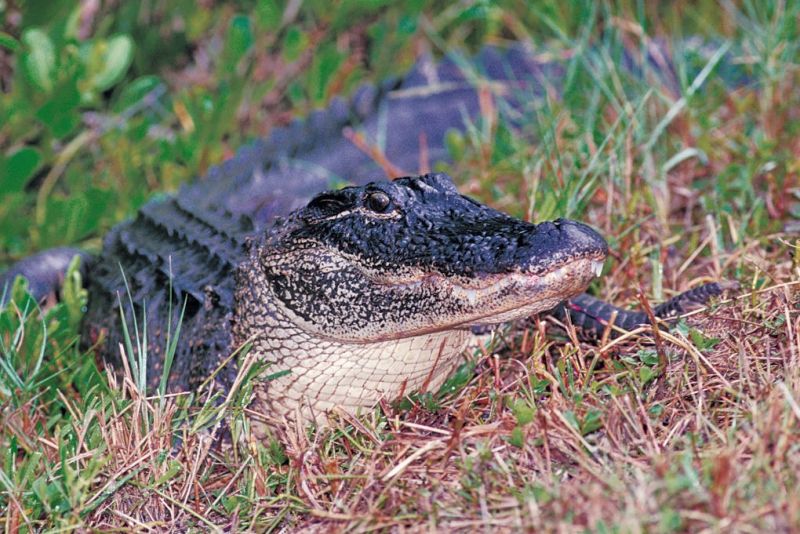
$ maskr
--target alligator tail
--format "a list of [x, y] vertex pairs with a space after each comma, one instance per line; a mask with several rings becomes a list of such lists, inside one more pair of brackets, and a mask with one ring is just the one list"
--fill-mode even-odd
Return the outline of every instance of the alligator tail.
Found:
[[0, 274], [0, 306], [4, 305], [16, 276], [24, 276], [28, 281], [28, 289], [30, 293], [37, 301], [41, 301], [50, 295], [57, 295], [60, 289], [70, 263], [75, 256], [81, 256], [80, 274], [85, 275], [90, 256], [85, 252], [75, 248], [65, 247], [59, 247], [46, 250], [18, 261], [6, 271]]
[[[642, 310], [625, 310], [586, 294], [582, 294], [556, 307], [550, 314], [563, 321], [568, 313], [571, 322], [576, 328], [581, 338], [595, 339], [601, 336], [612, 319], [615, 329], [610, 332], [611, 337], [616, 337], [621, 334], [620, 330], [630, 331], [642, 325], [650, 324], [650, 317]], [[727, 290], [735, 289], [739, 285], [734, 282], [724, 281], [707, 283], [682, 293], [655, 307], [652, 312], [656, 318], [671, 321], [683, 314], [704, 306], [714, 297], [720, 296]]]

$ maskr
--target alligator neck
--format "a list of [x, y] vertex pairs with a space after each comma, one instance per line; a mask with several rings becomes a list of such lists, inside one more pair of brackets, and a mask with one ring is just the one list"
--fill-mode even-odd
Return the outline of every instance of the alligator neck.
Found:
[[382, 397], [391, 400], [405, 393], [437, 389], [456, 365], [470, 338], [469, 330], [451, 330], [393, 340], [360, 344], [339, 342], [317, 337], [301, 329], [278, 306], [270, 288], [254, 275], [248, 261], [237, 272], [233, 333], [234, 346], [239, 346], [247, 341], [252, 341], [251, 354], [260, 361], [271, 364], [265, 374], [289, 372], [270, 381], [266, 388], [258, 388], [251, 408], [260, 413], [323, 422], [320, 417], [326, 410], [339, 406], [351, 413], [374, 407], [376, 398]]

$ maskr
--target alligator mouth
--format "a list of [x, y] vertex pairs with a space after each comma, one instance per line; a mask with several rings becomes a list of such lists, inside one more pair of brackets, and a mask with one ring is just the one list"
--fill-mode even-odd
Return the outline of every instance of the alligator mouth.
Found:
[[452, 286], [455, 295], [464, 298], [473, 305], [483, 293], [492, 292], [502, 285], [520, 285], [527, 286], [533, 281], [537, 283], [551, 279], [563, 281], [575, 279], [576, 277], [584, 278], [583, 273], [590, 272], [594, 278], [601, 275], [604, 264], [603, 259], [581, 258], [566, 262], [541, 273], [511, 272], [513, 273], [490, 275], [484, 278], [484, 282], [477, 288], [462, 285], [456, 282], [448, 281]]
[[[568, 261], [540, 273], [512, 273], [504, 275], [496, 275], [496, 280], [485, 288], [477, 290], [453, 285], [453, 295], [464, 298], [469, 302], [485, 312], [463, 324], [469, 326], [496, 324], [519, 319], [550, 310], [563, 301], [582, 293], [593, 279], [601, 275], [605, 257], [584, 257]], [[496, 307], [487, 306], [487, 301], [492, 301], [495, 295]]]
[[[602, 270], [607, 253], [600, 246], [556, 260], [552, 257], [562, 251], [562, 246], [549, 256], [520, 258], [514, 267], [500, 272], [470, 272], [466, 269], [458, 273], [441, 272], [433, 268], [396, 265], [391, 269], [376, 269], [366, 266], [363, 259], [350, 257], [337, 249], [324, 249], [313, 256], [323, 260], [322, 267], [303, 272], [302, 279], [291, 279], [277, 271], [270, 281], [270, 289], [280, 310], [301, 329], [318, 338], [334, 342], [361, 345], [422, 336], [447, 331], [465, 330], [473, 326], [492, 325], [524, 318], [553, 309], [560, 303], [581, 293]], [[321, 288], [313, 300], [291, 288], [302, 288], [309, 283], [313, 289]], [[290, 265], [295, 262], [284, 256], [281, 260]], [[331, 276], [341, 272], [347, 276]]]
[[574, 258], [551, 266], [540, 272], [513, 271], [508, 273], [496, 273], [470, 278], [448, 277], [438, 273], [432, 274], [428, 273], [393, 283], [383, 279], [380, 284], [397, 291], [411, 291], [430, 288], [448, 296], [454, 306], [450, 317], [443, 313], [440, 324], [431, 324], [422, 331], [407, 332], [409, 336], [481, 325], [490, 325], [515, 320], [552, 309], [561, 302], [583, 292], [592, 280], [602, 274], [605, 258], [604, 253]]

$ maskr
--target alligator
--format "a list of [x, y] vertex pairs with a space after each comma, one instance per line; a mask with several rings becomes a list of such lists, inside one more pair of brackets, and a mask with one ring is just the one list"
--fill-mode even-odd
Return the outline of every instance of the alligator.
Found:
[[[607, 253], [606, 241], [587, 224], [563, 219], [535, 224], [516, 219], [460, 194], [451, 179], [441, 172], [376, 181], [390, 161], [395, 169], [419, 168], [421, 151], [433, 162], [448, 160], [444, 137], [449, 128], [463, 130], [481, 119], [481, 101], [488, 94], [503, 101], [510, 123], [517, 119], [526, 99], [562, 75], [562, 65], [537, 61], [522, 47], [505, 50], [486, 49], [468, 64], [447, 58], [437, 65], [425, 57], [405, 77], [376, 86], [365, 85], [348, 100], [336, 97], [328, 107], [245, 147], [195, 184], [184, 186], [177, 195], [148, 202], [133, 219], [116, 226], [105, 239], [102, 253], [93, 259], [84, 254], [89, 303], [82, 332], [83, 344], [94, 347], [105, 361], [119, 367], [123, 330], [116, 310], [120, 306], [126, 318], [146, 318], [149, 386], [157, 385], [164, 364], [168, 324], [183, 323], [169, 375], [169, 390], [188, 390], [212, 375], [222, 388], [230, 387], [238, 370], [235, 362], [224, 363], [233, 351], [249, 342], [251, 357], [268, 363], [272, 379], [259, 382], [251, 408], [270, 417], [313, 419], [337, 405], [352, 413], [411, 391], [437, 389], [458, 362], [473, 328], [550, 312], [597, 336], [612, 322], [626, 330], [652, 321], [646, 312], [624, 310], [582, 293], [602, 269]], [[55, 248], [22, 261], [0, 278], [0, 285], [18, 274], [27, 275], [37, 296], [52, 290], [75, 250]], [[653, 317], [669, 318], [704, 304], [727, 287], [713, 282], [690, 290], [655, 308]], [[380, 159], [353, 138], [373, 140], [381, 149]]]

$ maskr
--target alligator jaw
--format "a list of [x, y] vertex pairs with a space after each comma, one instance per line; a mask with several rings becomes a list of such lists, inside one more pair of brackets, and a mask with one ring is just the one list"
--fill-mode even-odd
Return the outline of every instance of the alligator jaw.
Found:
[[[582, 293], [594, 277], [600, 276], [604, 263], [605, 256], [579, 258], [548, 270], [544, 273], [534, 274], [514, 273], [495, 283], [491, 289], [496, 290], [503, 287], [513, 287], [522, 298], [511, 301], [508, 306], [495, 310], [465, 324], [470, 327], [488, 325], [516, 320], [549, 310], [561, 302]], [[468, 294], [468, 299], [476, 298]], [[475, 290], [463, 290], [470, 292]]]
[[581, 257], [552, 266], [543, 272], [530, 273], [518, 271], [507, 273], [486, 275], [478, 278], [465, 280], [451, 279], [439, 274], [423, 274], [399, 283], [392, 283], [385, 281], [374, 281], [378, 285], [382, 285], [388, 291], [400, 292], [412, 290], [421, 291], [428, 289], [445, 293], [455, 302], [460, 302], [463, 308], [473, 310], [468, 317], [406, 331], [402, 336], [386, 336], [369, 342], [380, 341], [475, 326], [493, 324], [515, 320], [551, 309], [559, 303], [583, 292], [594, 277], [600, 277], [604, 265], [605, 255], [598, 254], [587, 257]]
[[[551, 308], [585, 289], [602, 266], [600, 255], [574, 259], [540, 274], [513, 273], [506, 275], [495, 275], [495, 280], [482, 289], [463, 287], [451, 283], [449, 288], [439, 288], [442, 293], [460, 299], [482, 299], [514, 291], [519, 295], [514, 304], [481, 316], [473, 316], [457, 324], [439, 325], [434, 329], [421, 329], [365, 342], [344, 342], [309, 334], [301, 328], [275, 300], [268, 298], [269, 314], [251, 314], [239, 323], [240, 339], [255, 334], [252, 351], [270, 363], [272, 372], [287, 371], [256, 391], [256, 399], [250, 408], [267, 416], [268, 425], [253, 424], [257, 436], [266, 436], [268, 426], [282, 427], [282, 417], [312, 421], [324, 425], [326, 421], [323, 413], [337, 406], [352, 414], [369, 409], [381, 398], [392, 399], [416, 390], [436, 391], [461, 359], [461, 355], [471, 336], [469, 325], [494, 324], [516, 319]], [[247, 298], [255, 296], [248, 290], [240, 295]], [[240, 274], [246, 276], [256, 271], [245, 269]]]

